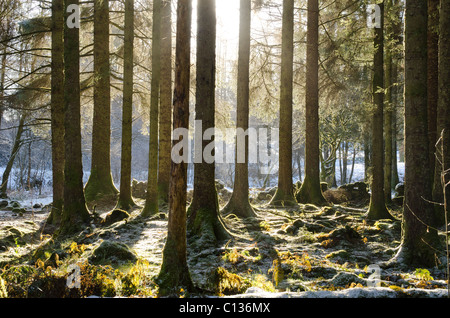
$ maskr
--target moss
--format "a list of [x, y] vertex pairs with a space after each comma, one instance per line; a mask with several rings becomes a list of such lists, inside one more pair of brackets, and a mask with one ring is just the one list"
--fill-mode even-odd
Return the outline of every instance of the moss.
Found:
[[116, 264], [126, 262], [134, 262], [137, 260], [137, 256], [130, 250], [128, 246], [122, 243], [109, 241], [105, 240], [92, 252], [92, 255], [88, 259], [91, 263], [96, 264]]

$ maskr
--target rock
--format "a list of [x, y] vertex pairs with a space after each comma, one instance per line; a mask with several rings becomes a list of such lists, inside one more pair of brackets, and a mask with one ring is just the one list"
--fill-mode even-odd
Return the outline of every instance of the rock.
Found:
[[41, 203], [37, 203], [33, 205], [33, 209], [41, 209], [42, 208], [42, 204]]
[[107, 226], [121, 221], [124, 220], [128, 219], [130, 216], [126, 211], [118, 209], [116, 209], [111, 212], [107, 214], [105, 218], [103, 219], [102, 224]]
[[368, 191], [368, 187], [366, 183], [362, 182], [355, 182], [355, 183], [343, 185], [338, 188], [339, 189], [344, 190], [346, 191], [350, 201], [362, 201], [370, 199], [370, 195]]
[[8, 204], [9, 204], [7, 200], [1, 200], [0, 203], [0, 208], [4, 208], [8, 206]]
[[349, 255], [348, 251], [344, 250], [339, 250], [337, 251], [331, 252], [331, 253], [325, 256], [325, 258], [330, 259], [340, 258], [344, 258], [344, 259], [348, 257]]
[[134, 262], [137, 260], [137, 256], [130, 250], [128, 246], [122, 243], [105, 240], [98, 247], [94, 249], [91, 256], [88, 259], [90, 263], [97, 264], [116, 264], [122, 262]]
[[12, 207], [15, 208], [19, 208], [21, 206], [19, 202], [15, 201], [12, 201], [8, 204]]
[[137, 198], [144, 199], [146, 198], [147, 186], [147, 182], [142, 181], [138, 181], [134, 179], [133, 178], [132, 185], [132, 195]]
[[329, 283], [335, 287], [345, 287], [343, 288], [350, 286], [352, 283], [364, 285], [365, 287], [366, 283], [365, 280], [361, 278], [354, 274], [346, 272], [340, 272], [334, 276], [329, 282]]

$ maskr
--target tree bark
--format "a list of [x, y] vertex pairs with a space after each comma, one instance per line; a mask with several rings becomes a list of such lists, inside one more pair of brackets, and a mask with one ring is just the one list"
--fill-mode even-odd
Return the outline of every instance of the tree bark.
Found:
[[124, 80], [123, 87], [123, 102], [122, 125], [121, 165], [120, 184], [120, 190], [117, 208], [125, 210], [128, 210], [135, 205], [132, 197], [131, 186], [132, 143], [132, 131], [133, 95], [133, 65], [134, 61], [133, 57], [134, 51], [134, 0], [125, 0], [125, 7], [124, 56], [124, 72], [123, 76]]
[[372, 88], [372, 98], [374, 108], [372, 118], [372, 171], [371, 198], [369, 208], [366, 216], [369, 219], [394, 219], [386, 207], [385, 201], [384, 182], [384, 169], [383, 158], [384, 154], [383, 139], [383, 129], [384, 89], [384, 56], [383, 52], [384, 46], [384, 2], [379, 4], [381, 11], [381, 27], [373, 29], [375, 33], [374, 42], [375, 53], [374, 56], [374, 64]]
[[167, 203], [169, 198], [169, 186], [171, 166], [171, 143], [172, 111], [172, 30], [171, 7], [171, 0], [163, 0], [161, 15], [162, 16], [161, 25], [161, 74], [160, 97], [160, 104], [159, 143], [159, 158], [158, 181], [158, 192], [160, 201]]
[[[450, 98], [449, 87], [450, 83], [449, 58], [450, 43], [449, 38], [450, 18], [449, 20], [450, 8], [450, 4], [448, 0], [441, 0], [440, 9], [439, 34], [439, 50], [438, 91], [439, 93], [437, 111], [437, 131], [440, 136], [443, 131], [443, 138], [438, 145], [438, 151], [437, 152], [440, 163], [436, 164], [434, 176], [433, 197], [433, 202], [444, 203], [443, 189], [441, 182], [441, 172], [450, 169]], [[436, 219], [437, 225], [445, 224], [444, 211], [443, 206], [435, 205], [436, 215]], [[450, 202], [450, 191], [448, 185], [446, 190], [447, 202]], [[446, 173], [445, 180], [448, 184], [450, 180], [450, 173]], [[442, 162], [444, 166], [444, 170], [442, 170]]]
[[52, 150], [52, 177], [53, 199], [52, 208], [47, 223], [52, 224], [60, 224], [64, 198], [64, 106], [64, 86], [60, 84], [64, 83], [64, 47], [63, 36], [64, 20], [63, 1], [52, 0], [52, 41], [51, 92], [51, 130], [52, 134], [51, 138]]
[[[168, 234], [166, 243], [163, 250], [163, 259], [161, 269], [157, 279], [159, 287], [159, 293], [163, 296], [177, 293], [182, 288], [189, 291], [194, 287], [190, 276], [187, 262], [186, 223], [186, 204], [187, 182], [187, 162], [183, 162], [178, 164], [172, 162], [171, 167], [171, 180], [170, 184]], [[189, 129], [189, 103], [190, 71], [190, 49], [192, 4], [191, 0], [178, 0], [177, 9], [177, 27], [176, 50], [175, 82], [174, 97], [174, 105], [173, 128], [175, 129], [180, 128]]]
[[[440, 0], [428, 0], [428, 14], [427, 59], [427, 107], [429, 150], [430, 154], [429, 155], [430, 167], [434, 172], [435, 168], [435, 162], [436, 144], [439, 132], [437, 132], [437, 116], [438, 94], [438, 46], [439, 36], [438, 32], [439, 24], [439, 4]], [[432, 185], [434, 181], [433, 175], [430, 180]]]
[[[239, 45], [237, 91], [237, 116], [236, 125], [237, 129], [241, 129], [246, 132], [249, 126], [249, 74], [250, 52], [251, 20], [251, 1], [245, 0], [240, 0], [240, 20]], [[232, 213], [239, 217], [257, 217], [249, 201], [248, 163], [249, 152], [248, 151], [248, 135], [246, 135], [244, 141], [244, 149], [238, 146], [238, 139], [236, 142], [236, 159], [239, 151], [245, 151], [245, 163], [240, 163], [236, 162], [235, 171], [235, 175], [233, 193], [230, 200], [224, 209], [224, 213]]]
[[85, 187], [85, 194], [87, 202], [97, 200], [104, 196], [115, 196], [118, 192], [113, 182], [111, 173], [110, 154], [110, 146], [111, 122], [110, 115], [111, 111], [110, 106], [110, 71], [109, 48], [109, 0], [95, 0], [94, 5], [94, 106], [92, 140], [92, 156], [90, 177]]
[[[87, 208], [83, 188], [83, 175], [81, 141], [80, 91], [80, 81], [79, 40], [79, 28], [69, 28], [65, 22], [64, 30], [64, 111], [65, 133], [64, 137], [65, 151], [64, 180], [64, 200], [62, 217], [60, 230], [60, 234], [68, 234], [77, 230], [82, 223], [87, 223], [90, 219], [90, 214]], [[79, 5], [79, 0], [66, 0], [65, 5], [65, 21], [67, 21], [68, 16], [67, 7], [72, 4]]]
[[323, 195], [320, 184], [319, 126], [319, 97], [318, 74], [319, 67], [318, 63], [319, 57], [319, 34], [318, 30], [319, 20], [319, 9], [318, 0], [308, 0], [307, 44], [306, 73], [306, 102], [305, 106], [306, 112], [305, 151], [305, 178], [300, 189], [297, 194], [296, 198], [299, 203], [309, 203], [319, 205], [324, 205], [328, 204]]
[[[196, 127], [196, 135], [204, 136], [205, 130], [215, 127], [215, 75], [216, 23], [215, 0], [199, 0], [197, 7], [197, 62], [196, 103], [195, 107], [196, 121], [201, 123], [202, 128]], [[215, 244], [217, 241], [229, 238], [230, 236], [225, 227], [219, 213], [219, 207], [217, 193], [215, 185], [215, 164], [207, 162], [202, 158], [197, 157], [203, 154], [206, 147], [213, 144], [215, 140], [196, 140], [197, 145], [194, 167], [194, 188], [193, 199], [188, 212], [188, 226], [189, 234], [201, 236], [206, 244]]]
[[153, 5], [153, 19], [152, 42], [152, 68], [151, 91], [150, 118], [149, 158], [148, 165], [148, 174], [147, 191], [145, 205], [141, 213], [142, 217], [148, 217], [157, 213], [159, 208], [158, 201], [158, 141], [159, 107], [159, 99], [161, 68], [161, 10], [162, 0], [154, 0]]
[[429, 179], [431, 171], [429, 161], [429, 147], [427, 117], [427, 2], [420, 0], [410, 0], [406, 2], [405, 15], [405, 149], [405, 196], [404, 201], [402, 241], [400, 248], [395, 258], [407, 265], [432, 267], [436, 264], [436, 252], [439, 248], [439, 239], [436, 229], [432, 227], [434, 215], [433, 205], [425, 200], [431, 200], [431, 189]]

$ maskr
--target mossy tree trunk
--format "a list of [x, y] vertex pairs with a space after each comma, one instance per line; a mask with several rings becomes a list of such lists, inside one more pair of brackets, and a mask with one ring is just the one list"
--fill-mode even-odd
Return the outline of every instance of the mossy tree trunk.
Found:
[[[77, 230], [80, 225], [87, 223], [90, 219], [90, 214], [87, 208], [83, 188], [83, 173], [81, 143], [81, 126], [80, 103], [80, 85], [79, 34], [79, 28], [68, 28], [66, 22], [64, 28], [64, 111], [65, 133], [64, 138], [65, 150], [64, 181], [64, 199], [63, 210], [60, 229], [60, 234], [67, 234]], [[65, 21], [70, 13], [67, 13], [67, 7], [72, 4], [79, 5], [79, 0], [65, 0]]]
[[292, 111], [293, 89], [293, 61], [294, 47], [293, 43], [294, 35], [294, 0], [283, 0], [282, 35], [282, 41], [280, 91], [279, 149], [279, 160], [278, 183], [278, 188], [269, 204], [278, 206], [295, 205], [296, 203], [293, 193], [292, 164]]
[[439, 240], [437, 232], [433, 226], [434, 211], [433, 205], [425, 200], [431, 200], [431, 189], [429, 179], [431, 171], [429, 161], [429, 147], [427, 117], [427, 2], [422, 0], [410, 0], [406, 2], [405, 15], [405, 149], [405, 197], [404, 201], [402, 241], [396, 258], [409, 265], [430, 267], [435, 265], [437, 249], [439, 250]]
[[[186, 224], [186, 205], [187, 183], [187, 162], [178, 163], [171, 163], [171, 176], [169, 202], [169, 212], [168, 231], [166, 243], [163, 250], [163, 256], [162, 265], [157, 280], [159, 287], [159, 294], [163, 296], [176, 294], [182, 288], [188, 291], [192, 291], [193, 285], [189, 272], [187, 261]], [[174, 104], [173, 128], [189, 128], [190, 52], [191, 48], [190, 42], [191, 36], [192, 3], [191, 0], [179, 0], [177, 4], [177, 23], [176, 56]]]
[[[450, 49], [450, 18], [450, 4], [448, 0], [441, 0], [440, 8], [439, 29], [439, 65], [438, 76], [439, 80], [438, 85], [437, 131], [440, 136], [443, 130], [443, 139], [438, 146], [438, 158], [440, 162], [436, 160], [436, 164], [434, 176], [433, 197], [433, 202], [444, 203], [443, 190], [441, 180], [442, 166], [441, 161], [444, 165], [444, 171], [450, 168], [450, 95], [449, 91], [450, 83], [450, 59], [449, 55]], [[443, 206], [435, 205], [437, 226], [445, 224], [444, 211]], [[446, 193], [447, 199], [447, 203], [450, 202], [450, 187], [447, 185]], [[447, 173], [446, 180], [447, 184], [450, 180], [450, 173]]]
[[124, 56], [124, 72], [123, 76], [124, 80], [123, 87], [122, 139], [121, 152], [121, 165], [120, 186], [120, 190], [117, 208], [127, 210], [135, 206], [132, 196], [131, 185], [132, 142], [132, 132], [133, 96], [133, 65], [134, 61], [133, 57], [134, 47], [134, 0], [125, 0], [125, 7]]
[[47, 221], [50, 224], [60, 224], [64, 198], [64, 86], [60, 84], [64, 83], [64, 47], [63, 36], [64, 20], [63, 1], [52, 0], [52, 24], [51, 81], [51, 130], [52, 134], [51, 138], [52, 150], [52, 178], [53, 200], [51, 212]]
[[151, 91], [150, 118], [149, 158], [148, 165], [148, 174], [147, 191], [145, 204], [141, 214], [144, 217], [148, 217], [157, 213], [159, 208], [158, 199], [158, 137], [159, 109], [161, 62], [161, 12], [162, 0], [154, 0], [153, 5], [153, 17], [152, 40], [152, 68]]
[[[237, 93], [237, 116], [236, 125], [237, 129], [241, 129], [247, 132], [249, 125], [249, 73], [250, 51], [251, 21], [251, 1], [245, 0], [240, 0], [240, 20], [239, 43]], [[236, 140], [236, 158], [243, 155], [237, 152], [244, 152], [245, 157], [245, 161], [240, 163], [236, 162], [235, 173], [234, 186], [232, 195], [228, 203], [224, 209], [224, 213], [232, 213], [239, 217], [257, 217], [249, 201], [248, 163], [249, 152], [248, 151], [248, 134], [245, 137], [244, 149], [238, 146], [238, 140]]]
[[110, 116], [111, 111], [110, 104], [110, 68], [109, 45], [109, 0], [95, 0], [94, 5], [94, 107], [93, 118], [92, 141], [92, 156], [90, 177], [85, 187], [85, 194], [87, 202], [96, 200], [106, 195], [115, 195], [119, 192], [114, 185], [111, 172], [110, 155], [110, 138], [111, 130], [110, 125], [111, 121]]
[[[215, 0], [199, 0], [197, 7], [197, 30], [196, 99], [195, 110], [196, 116], [195, 120], [201, 122], [201, 131], [199, 127], [195, 127], [196, 131], [196, 135], [204, 136], [205, 130], [215, 127], [215, 84], [216, 58], [215, 54], [216, 46], [216, 23]], [[214, 244], [219, 240], [227, 239], [229, 235], [219, 213], [219, 207], [217, 193], [215, 185], [215, 163], [206, 162], [203, 157], [201, 159], [196, 157], [194, 167], [194, 190], [192, 202], [189, 208], [188, 215], [188, 227], [189, 235], [202, 237], [206, 243]], [[200, 152], [203, 155], [206, 146], [214, 142], [209, 140], [195, 140], [199, 145], [196, 155]]]
[[327, 202], [323, 195], [320, 184], [320, 163], [319, 122], [319, 88], [318, 84], [319, 58], [319, 7], [318, 0], [308, 0], [307, 44], [306, 71], [306, 99], [305, 110], [306, 114], [305, 147], [305, 178], [300, 189], [296, 194], [296, 198], [299, 203], [309, 203], [319, 205], [326, 205]]
[[383, 129], [384, 95], [384, 29], [384, 2], [382, 1], [379, 5], [381, 9], [381, 24], [379, 28], [374, 28], [374, 51], [375, 49], [373, 68], [372, 91], [373, 114], [372, 117], [372, 172], [371, 195], [370, 203], [367, 215], [367, 219], [392, 219], [393, 217], [386, 208], [384, 186], [384, 162]]
[[158, 189], [158, 193], [160, 201], [167, 203], [169, 198], [169, 186], [171, 166], [171, 151], [172, 107], [172, 37], [171, 0], [163, 0], [161, 12], [161, 73], [159, 127], [159, 150]]

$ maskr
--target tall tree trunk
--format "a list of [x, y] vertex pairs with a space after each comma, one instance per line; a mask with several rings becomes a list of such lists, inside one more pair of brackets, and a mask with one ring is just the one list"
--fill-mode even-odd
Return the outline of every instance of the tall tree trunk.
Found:
[[159, 106], [160, 79], [161, 71], [161, 12], [162, 0], [153, 0], [153, 18], [152, 41], [152, 68], [151, 91], [150, 118], [149, 158], [148, 165], [148, 174], [147, 191], [145, 205], [141, 214], [143, 217], [147, 217], [156, 214], [159, 208], [158, 205], [158, 138]]
[[110, 153], [110, 136], [111, 132], [110, 123], [110, 71], [109, 48], [109, 0], [94, 0], [94, 104], [94, 108], [92, 138], [92, 154], [91, 171], [89, 179], [85, 187], [85, 194], [87, 202], [97, 200], [106, 195], [111, 196], [115, 196], [118, 192], [114, 185], [111, 174]]
[[[392, 128], [393, 106], [393, 83], [392, 79], [393, 63], [393, 58], [392, 53], [393, 47], [387, 44], [385, 52], [385, 95], [384, 118], [384, 171], [384, 194], [386, 203], [390, 203], [392, 198], [391, 195], [392, 190], [391, 186], [392, 182], [392, 158], [393, 150], [392, 137], [393, 133]], [[392, 43], [393, 31], [393, 22], [388, 17], [386, 25], [386, 38], [388, 43]], [[389, 12], [392, 10], [392, 0], [387, 0], [386, 11]]]
[[[175, 294], [182, 288], [189, 291], [193, 288], [193, 284], [189, 272], [187, 261], [186, 224], [187, 167], [187, 162], [176, 163], [172, 162], [171, 167], [171, 174], [169, 202], [169, 215], [167, 239], [163, 251], [163, 259], [161, 269], [157, 280], [159, 287], [159, 292], [162, 296], [166, 295]], [[191, 0], [178, 0], [177, 7], [176, 55], [175, 78], [173, 129], [181, 128], [189, 129], [189, 103], [190, 71], [190, 50], [192, 6]]]
[[[450, 169], [450, 95], [449, 91], [450, 83], [450, 64], [449, 66], [450, 36], [449, 32], [450, 24], [450, 4], [448, 0], [441, 0], [440, 9], [439, 34], [439, 65], [438, 76], [439, 80], [438, 85], [439, 92], [437, 112], [437, 131], [440, 136], [443, 131], [443, 138], [438, 146], [438, 159], [444, 164], [444, 171]], [[433, 192], [433, 201], [443, 203], [444, 201], [442, 184], [441, 183], [442, 164], [436, 164]], [[437, 225], [445, 224], [444, 211], [443, 207], [436, 205], [436, 219]], [[450, 187], [447, 186], [446, 191], [447, 203], [450, 202]], [[445, 180], [448, 183], [450, 179], [450, 173], [447, 172]]]
[[373, 29], [375, 33], [374, 42], [375, 53], [374, 56], [372, 98], [374, 107], [372, 121], [372, 170], [371, 197], [370, 203], [367, 215], [367, 219], [392, 219], [393, 217], [386, 208], [384, 188], [384, 168], [383, 159], [384, 155], [383, 138], [383, 128], [384, 84], [384, 56], [383, 52], [384, 48], [384, 2], [379, 4], [381, 11], [381, 27]]
[[[197, 125], [199, 122], [202, 127], [195, 126], [196, 131], [195, 136], [199, 135], [204, 136], [207, 129], [214, 128], [215, 124], [215, 77], [216, 23], [215, 0], [199, 0], [197, 7], [197, 62], [196, 103], [195, 107], [196, 119]], [[215, 166], [214, 161], [210, 163], [199, 157], [205, 153], [205, 149], [209, 144], [211, 150], [215, 140], [205, 141], [196, 139], [197, 147], [196, 147], [194, 170], [194, 188], [193, 199], [188, 212], [188, 224], [189, 234], [202, 236], [207, 243], [214, 244], [219, 240], [226, 239], [230, 237], [227, 231], [219, 213], [219, 207], [217, 193], [215, 185]]]
[[21, 140], [24, 129], [24, 125], [26, 117], [23, 113], [20, 117], [18, 126], [16, 134], [10, 156], [2, 176], [2, 182], [0, 186], [0, 198], [7, 198], [8, 180], [16, 157], [19, 151], [22, 144], [22, 140]]
[[429, 147], [427, 117], [427, 2], [422, 0], [410, 0], [406, 2], [405, 15], [405, 149], [405, 197], [404, 201], [402, 241], [400, 248], [395, 258], [407, 265], [433, 267], [436, 260], [436, 252], [439, 248], [439, 240], [437, 232], [431, 225], [433, 225], [434, 212], [433, 205], [426, 201], [431, 199], [431, 190], [429, 178], [431, 172], [429, 162]]
[[64, 82], [64, 49], [63, 36], [64, 20], [63, 1], [53, 0], [52, 3], [52, 45], [51, 88], [51, 129], [52, 135], [51, 139], [52, 149], [52, 177], [53, 199], [52, 208], [47, 223], [52, 224], [60, 224], [64, 198], [64, 106], [64, 85], [61, 84]]
[[120, 185], [120, 190], [117, 208], [128, 210], [135, 205], [132, 197], [131, 184], [132, 145], [132, 131], [133, 95], [133, 65], [134, 61], [133, 57], [134, 51], [134, 0], [126, 0], [125, 5], [124, 57], [124, 72], [123, 76], [124, 80], [123, 87], [123, 103], [122, 126], [121, 164]]
[[319, 147], [319, 97], [318, 74], [319, 67], [318, 63], [319, 57], [319, 34], [318, 30], [319, 20], [319, 9], [318, 0], [308, 0], [307, 44], [306, 71], [306, 114], [305, 147], [305, 178], [300, 189], [297, 194], [296, 198], [299, 203], [310, 203], [318, 205], [325, 205], [327, 202], [323, 195], [320, 184]]
[[[427, 114], [428, 122], [429, 152], [430, 167], [434, 172], [435, 168], [435, 157], [437, 137], [440, 132], [437, 132], [437, 115], [438, 93], [438, 46], [439, 36], [438, 32], [439, 24], [439, 4], [440, 0], [428, 0], [428, 14], [427, 59], [427, 100], [428, 110]], [[432, 174], [430, 181], [433, 184], [434, 179]]]
[[159, 150], [158, 188], [159, 198], [162, 202], [168, 202], [169, 196], [169, 186], [171, 166], [171, 139], [172, 117], [172, 37], [171, 0], [163, 0], [161, 15], [161, 74], [160, 97]]
[[270, 203], [272, 205], [280, 206], [295, 205], [296, 203], [293, 193], [292, 166], [292, 119], [293, 75], [293, 58], [294, 48], [293, 44], [294, 34], [294, 0], [283, 0], [282, 37], [281, 67], [280, 90], [280, 117], [279, 124], [280, 128], [279, 137], [279, 159], [278, 186], [277, 190]]
[[[249, 73], [250, 51], [251, 21], [251, 1], [245, 0], [240, 0], [240, 20], [239, 43], [238, 71], [237, 88], [237, 117], [236, 124], [237, 130], [247, 131], [249, 126]], [[236, 141], [236, 159], [243, 152], [245, 156], [245, 161], [241, 163], [236, 162], [235, 171], [235, 175], [233, 193], [230, 200], [224, 209], [225, 213], [232, 213], [240, 217], [255, 217], [256, 215], [249, 201], [248, 163], [249, 152], [248, 151], [248, 134], [244, 138], [244, 148], [239, 147], [238, 143], [242, 144], [242, 140], [239, 141], [239, 134]]]
[[[65, 22], [64, 29], [64, 111], [65, 133], [64, 138], [65, 150], [64, 181], [64, 198], [62, 218], [61, 221], [60, 234], [67, 234], [77, 230], [80, 225], [90, 220], [90, 214], [87, 208], [83, 188], [83, 173], [81, 143], [81, 126], [80, 103], [80, 86], [79, 33], [79, 29], [75, 27], [70, 29]], [[79, 5], [79, 0], [65, 0], [65, 20], [66, 22], [70, 13], [67, 12], [67, 7], [72, 4]]]

